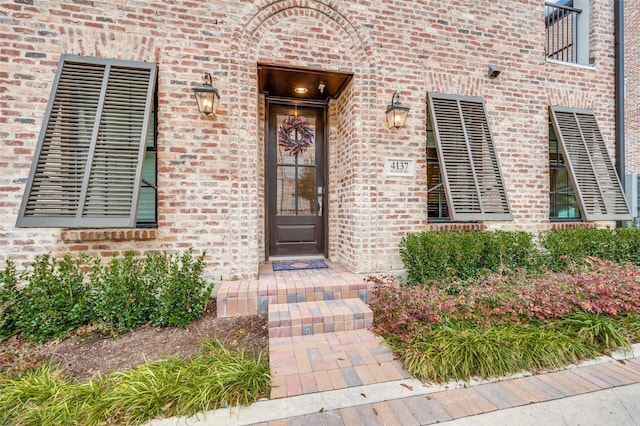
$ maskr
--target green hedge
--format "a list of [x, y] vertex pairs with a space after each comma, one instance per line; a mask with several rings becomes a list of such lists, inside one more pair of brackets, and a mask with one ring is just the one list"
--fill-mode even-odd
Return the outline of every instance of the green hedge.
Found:
[[546, 262], [549, 267], [555, 270], [561, 270], [571, 263], [579, 262], [588, 257], [595, 257], [620, 263], [627, 263], [640, 265], [640, 228], [618, 228], [614, 229], [582, 229], [549, 231], [540, 235], [540, 245], [545, 249], [547, 258]]
[[531, 234], [524, 232], [510, 232], [502, 231], [490, 232], [479, 231], [475, 232], [424, 232], [416, 234], [407, 234], [402, 240], [400, 246], [400, 253], [408, 274], [408, 283], [413, 284], [446, 277], [454, 277], [464, 279], [475, 277], [488, 272], [504, 269], [531, 268], [536, 257], [536, 247]]
[[562, 270], [589, 257], [595, 257], [620, 263], [629, 263], [640, 265], [640, 228], [619, 228], [617, 229], [585, 229], [548, 231], [540, 233], [536, 244], [533, 234], [521, 231], [509, 232], [505, 231], [447, 232], [423, 232], [415, 234], [407, 234], [400, 243], [400, 254], [407, 271], [409, 284], [423, 283], [433, 279], [450, 278], [469, 279], [486, 273], [523, 268], [530, 272], [538, 271], [542, 266], [557, 270]]
[[[122, 257], [115, 257], [105, 266], [99, 259], [83, 255], [73, 260], [69, 254], [58, 260], [48, 254], [39, 256], [23, 273], [17, 274], [14, 263], [8, 260], [5, 270], [0, 272], [0, 338], [22, 333], [29, 340], [42, 342], [58, 338], [80, 326], [88, 324], [99, 324], [104, 331], [120, 333], [147, 322], [159, 326], [185, 326], [194, 319], [201, 316], [210, 297], [212, 284], [205, 281], [202, 276], [204, 269], [204, 253], [196, 259], [190, 250], [180, 255], [151, 253], [142, 259], [129, 252]], [[25, 284], [22, 290], [18, 289], [19, 284]]]

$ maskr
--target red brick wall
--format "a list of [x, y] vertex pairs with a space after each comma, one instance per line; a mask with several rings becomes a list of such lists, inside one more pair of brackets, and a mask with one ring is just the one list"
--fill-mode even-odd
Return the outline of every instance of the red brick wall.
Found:
[[[306, 0], [114, 1], [77, 1], [1, 0], [0, 5], [0, 222], [0, 257], [27, 261], [40, 252], [73, 250], [108, 255], [130, 249], [143, 253], [150, 250], [181, 250], [192, 245], [198, 253], [206, 249], [210, 275], [216, 279], [255, 276], [265, 255], [263, 98], [257, 90], [257, 62], [354, 73], [354, 77], [340, 98], [329, 103], [329, 257], [360, 273], [402, 268], [396, 247], [404, 233], [426, 229], [426, 93], [432, 91], [484, 97], [514, 216], [514, 221], [473, 225], [485, 229], [548, 229], [548, 108], [549, 104], [594, 109], [610, 151], [614, 150], [613, 3], [592, 1], [591, 55], [596, 68], [580, 67], [547, 62], [544, 57], [544, 9], [542, 1], [522, 0], [515, 2], [478, 1]], [[151, 232], [65, 231], [58, 229], [16, 229], [14, 225], [58, 60], [63, 53], [159, 63], [158, 157], [159, 228]], [[206, 70], [212, 73], [222, 98], [217, 118], [198, 115], [191, 89]], [[384, 111], [396, 89], [411, 110], [406, 128], [391, 132], [385, 125]], [[415, 177], [389, 177], [384, 174], [385, 157], [413, 158], [417, 167]], [[498, 64], [503, 73], [492, 81], [485, 76], [488, 64]]]

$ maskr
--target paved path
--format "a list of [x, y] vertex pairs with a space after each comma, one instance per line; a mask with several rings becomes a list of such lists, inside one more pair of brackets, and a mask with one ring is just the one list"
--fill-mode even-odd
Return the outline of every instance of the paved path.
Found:
[[193, 418], [155, 420], [149, 424], [156, 426], [181, 425], [213, 426], [232, 425], [286, 426], [293, 425], [342, 425], [347, 426], [364, 425], [424, 425], [437, 423], [464, 425], [640, 425], [640, 345], [635, 345], [632, 354], [616, 354], [612, 357], [605, 357], [560, 371], [488, 381], [465, 383], [454, 382], [443, 385], [425, 385], [414, 379], [396, 380], [258, 402], [248, 407], [215, 410]]
[[270, 367], [272, 378], [271, 399], [301, 395], [386, 382], [409, 378], [410, 376], [403, 368], [400, 362], [394, 359], [392, 351], [385, 345], [380, 337], [362, 329], [341, 332], [283, 338], [272, 338], [269, 342]]

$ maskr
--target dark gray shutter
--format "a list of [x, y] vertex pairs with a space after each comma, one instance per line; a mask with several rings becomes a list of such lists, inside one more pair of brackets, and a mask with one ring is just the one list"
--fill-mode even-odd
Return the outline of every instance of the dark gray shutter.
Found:
[[629, 208], [612, 161], [600, 131], [593, 111], [551, 106], [551, 119], [558, 138], [566, 166], [577, 196], [583, 218], [588, 221], [601, 220], [627, 220], [631, 219]]
[[429, 93], [428, 99], [430, 116], [433, 126], [439, 163], [444, 187], [446, 192], [450, 217], [454, 221], [501, 220], [513, 220], [492, 136], [489, 127], [483, 101], [479, 98], [443, 94]]
[[157, 65], [150, 63], [120, 61], [64, 55], [60, 61], [43, 123], [16, 226], [21, 227], [67, 227], [71, 228], [134, 227], [149, 120], [152, 109]]

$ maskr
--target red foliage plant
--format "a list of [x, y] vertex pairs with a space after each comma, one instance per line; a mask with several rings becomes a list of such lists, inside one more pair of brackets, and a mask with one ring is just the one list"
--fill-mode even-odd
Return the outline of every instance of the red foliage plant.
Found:
[[401, 285], [396, 278], [387, 276], [369, 277], [369, 281], [375, 284], [371, 304], [374, 314], [374, 329], [382, 335], [394, 335], [404, 341], [419, 330], [449, 319], [464, 319], [482, 323], [513, 322], [532, 320], [547, 322], [577, 311], [610, 315], [635, 312], [640, 314], [640, 267], [633, 265], [624, 265], [592, 259], [589, 264], [567, 273], [547, 272], [541, 275], [531, 276], [515, 273], [505, 275], [495, 274], [459, 285], [454, 292], [444, 286], [436, 284], [411, 287]]

